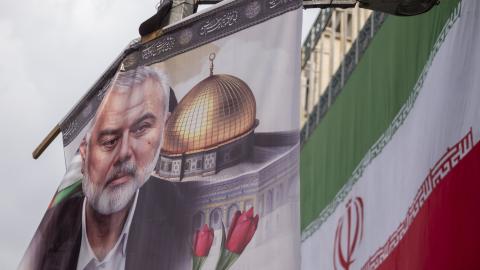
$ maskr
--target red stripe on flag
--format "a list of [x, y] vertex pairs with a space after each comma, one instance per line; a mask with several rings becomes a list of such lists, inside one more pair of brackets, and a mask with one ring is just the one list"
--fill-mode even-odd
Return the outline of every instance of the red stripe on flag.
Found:
[[405, 234], [396, 247], [377, 269], [433, 269], [437, 270], [464, 269], [480, 269], [480, 144], [477, 144], [445, 177], [432, 192], [421, 208]]

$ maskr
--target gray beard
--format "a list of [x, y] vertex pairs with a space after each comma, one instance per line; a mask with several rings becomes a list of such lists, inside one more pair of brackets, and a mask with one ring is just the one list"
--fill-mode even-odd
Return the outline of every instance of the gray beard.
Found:
[[[110, 186], [103, 187], [95, 184], [91, 181], [87, 170], [85, 170], [82, 185], [83, 191], [89, 205], [99, 213], [104, 215], [108, 215], [119, 211], [125, 208], [131, 200], [136, 192], [149, 178], [155, 166], [159, 156], [160, 151], [160, 147], [159, 147], [151, 163], [146, 166], [142, 169], [137, 169], [134, 164], [127, 162], [121, 164], [117, 170], [131, 171], [134, 175], [132, 180], [120, 185], [112, 187]], [[109, 179], [115, 176], [115, 169], [114, 172], [108, 174], [106, 178]], [[88, 159], [86, 161], [88, 165]]]

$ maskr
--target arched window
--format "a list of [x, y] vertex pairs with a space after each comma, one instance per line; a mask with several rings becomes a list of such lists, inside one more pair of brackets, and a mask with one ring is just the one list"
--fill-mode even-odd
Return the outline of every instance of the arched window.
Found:
[[210, 227], [216, 230], [221, 228], [222, 218], [222, 210], [219, 208], [215, 208], [210, 214], [209, 223]]
[[[247, 200], [246, 200], [244, 204], [245, 208], [245, 211], [248, 211], [252, 206], [253, 208], [253, 200], [249, 199]], [[259, 210], [254, 211], [256, 212]]]
[[259, 197], [258, 201], [257, 199], [257, 210], [261, 217], [262, 215], [263, 217], [264, 211], [264, 196], [265, 198], [264, 194], [262, 194]]
[[278, 203], [282, 204], [284, 197], [284, 192], [283, 183], [281, 183], [277, 188], [277, 196], [276, 196]]
[[194, 231], [201, 228], [202, 225], [205, 224], [205, 214], [201, 211], [200, 211], [196, 213], [193, 218], [192, 225]]
[[230, 227], [233, 218], [235, 214], [235, 212], [240, 210], [239, 206], [237, 204], [233, 204], [228, 208], [227, 219], [227, 226]]
[[273, 190], [268, 190], [267, 194], [266, 205], [266, 212], [269, 213], [273, 210], [274, 196]]

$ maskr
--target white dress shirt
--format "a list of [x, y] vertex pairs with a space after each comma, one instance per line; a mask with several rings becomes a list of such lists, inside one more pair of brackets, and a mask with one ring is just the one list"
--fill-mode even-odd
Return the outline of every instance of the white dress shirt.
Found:
[[134, 201], [129, 212], [121, 233], [114, 247], [110, 250], [105, 258], [101, 261], [96, 257], [90, 245], [86, 231], [86, 197], [84, 200], [82, 214], [82, 234], [81, 245], [77, 265], [77, 270], [94, 270], [98, 269], [107, 270], [123, 270], [125, 267], [126, 250], [129, 230], [135, 209], [138, 195], [138, 189], [134, 197]]

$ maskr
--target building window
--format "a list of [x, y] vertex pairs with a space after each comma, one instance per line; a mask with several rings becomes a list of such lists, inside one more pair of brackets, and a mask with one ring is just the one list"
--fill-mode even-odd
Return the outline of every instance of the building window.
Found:
[[203, 212], [201, 210], [194, 215], [192, 224], [193, 228], [194, 231], [201, 228], [202, 225], [205, 224], [205, 216]]
[[232, 220], [236, 212], [240, 210], [239, 206], [236, 204], [234, 204], [229, 207], [227, 217], [227, 226], [230, 227]]
[[219, 208], [215, 208], [210, 214], [210, 221], [209, 223], [210, 227], [216, 230], [221, 228], [222, 218], [222, 210]]
[[274, 195], [273, 190], [268, 190], [267, 194], [266, 207], [266, 212], [269, 213], [269, 212], [273, 211]]

